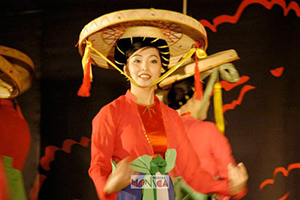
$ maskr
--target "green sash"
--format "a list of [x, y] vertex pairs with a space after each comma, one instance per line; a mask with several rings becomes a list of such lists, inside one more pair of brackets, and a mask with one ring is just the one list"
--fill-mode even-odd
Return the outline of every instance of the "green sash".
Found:
[[19, 170], [12, 167], [13, 159], [13, 158], [6, 156], [2, 156], [5, 170], [5, 173], [8, 179], [8, 182], [11, 195], [13, 200], [24, 200], [28, 199], [26, 197], [23, 180], [22, 171]]
[[175, 200], [207, 200], [209, 196], [212, 199], [216, 198], [218, 196], [215, 194], [203, 194], [196, 191], [192, 188], [180, 177], [176, 177], [173, 181], [175, 194]]
[[[163, 175], [170, 171], [174, 168], [177, 154], [175, 149], [167, 149], [167, 150], [165, 154], [165, 160], [159, 155], [154, 159], [152, 159], [152, 156], [148, 155], [144, 155], [137, 158], [131, 162], [131, 166], [132, 170], [138, 172], [143, 173], [146, 175], [154, 175], [158, 172], [159, 172]], [[143, 200], [147, 200], [152, 199], [156, 200], [157, 198], [156, 193], [156, 189], [155, 187], [150, 189], [146, 188], [143, 189]], [[113, 171], [116, 166], [116, 162], [112, 162], [113, 167]]]

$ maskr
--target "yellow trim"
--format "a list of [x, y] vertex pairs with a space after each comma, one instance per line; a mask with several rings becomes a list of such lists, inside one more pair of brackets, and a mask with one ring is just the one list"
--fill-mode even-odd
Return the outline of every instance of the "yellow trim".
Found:
[[185, 99], [188, 100], [191, 98], [187, 95], [185, 95]]
[[[92, 47], [92, 43], [90, 41], [86, 41], [86, 45], [83, 57], [82, 58], [82, 62], [83, 74], [85, 75], [87, 64], [89, 62], [90, 56], [90, 48]], [[93, 78], [92, 71], [92, 67], [90, 70], [90, 80], [92, 83]]]
[[165, 46], [159, 46], [156, 48], [165, 48], [169, 46], [167, 45], [163, 45]]
[[167, 52], [161, 52], [163, 51], [159, 52], [164, 55], [167, 55], [171, 53]]
[[146, 38], [146, 35], [143, 39], [144, 42]]
[[161, 64], [166, 67], [168, 66], [168, 64], [164, 63]]
[[[147, 87], [151, 87], [158, 84], [160, 82], [166, 78], [176, 70], [187, 60], [195, 53], [196, 49], [194, 48], [192, 48], [184, 55], [180, 62], [179, 62], [175, 65], [163, 75], [161, 76], [157, 79], [149, 86]], [[107, 58], [101, 53], [96, 49], [94, 47], [90, 46], [91, 51], [92, 50], [98, 55], [111, 65], [113, 67], [117, 70], [135, 85], [139, 87], [141, 87], [141, 86], [137, 84], [134, 80], [125, 73], [110, 60]], [[89, 42], [88, 40], [87, 42]]]
[[117, 46], [116, 46], [119, 52], [120, 52], [124, 55], [126, 54]]
[[134, 38], [130, 37], [131, 45], [133, 44], [133, 39]]
[[149, 43], [154, 43], [160, 39], [158, 38], [155, 39]]
[[121, 63], [116, 60], [115, 61], [116, 63], [120, 65], [125, 65], [125, 63]]
[[200, 59], [206, 58], [207, 56], [206, 52], [202, 49], [197, 49], [196, 52], [197, 57]]
[[220, 83], [218, 82], [214, 84], [214, 97], [213, 102], [214, 100], [214, 105], [215, 115], [216, 125], [220, 132], [224, 134], [225, 128], [224, 122], [223, 109], [222, 104], [223, 106], [222, 99], [222, 87]]
[[166, 78], [176, 70], [187, 60], [195, 53], [196, 49], [194, 48], [190, 49], [183, 57], [184, 58], [180, 60], [182, 61], [180, 61], [164, 74], [151, 84], [152, 86], [157, 84]]
[[168, 61], [170, 60], [166, 58], [162, 56], [160, 56], [164, 59], [163, 60]]

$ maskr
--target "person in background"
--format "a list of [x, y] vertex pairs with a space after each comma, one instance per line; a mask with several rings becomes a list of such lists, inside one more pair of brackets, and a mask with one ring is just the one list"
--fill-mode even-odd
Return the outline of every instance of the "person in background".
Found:
[[[185, 127], [189, 139], [201, 163], [201, 166], [217, 180], [227, 180], [232, 187], [238, 188], [241, 192], [233, 196], [234, 199], [239, 199], [245, 196], [247, 190], [246, 188], [248, 177], [246, 169], [243, 163], [236, 165], [232, 154], [230, 145], [227, 139], [217, 128], [213, 122], [203, 121], [207, 118], [207, 114], [210, 103], [209, 104], [209, 99], [206, 103], [201, 100], [197, 100], [194, 95], [194, 77], [193, 76], [183, 80], [173, 83], [167, 97], [168, 105], [179, 113]], [[218, 195], [220, 196], [199, 193], [190, 188], [181, 178], [176, 178], [174, 182], [176, 198], [177, 200], [184, 199], [202, 199], [216, 198], [220, 200], [230, 199], [230, 196]], [[229, 180], [229, 176], [235, 177], [235, 182]]]
[[34, 62], [26, 54], [16, 49], [0, 45], [0, 139], [0, 154], [1, 164], [3, 164], [4, 168], [2, 177], [6, 177], [6, 187], [11, 198], [21, 200], [26, 199], [26, 192], [25, 187], [29, 180], [24, 180], [23, 177], [28, 177], [23, 175], [30, 172], [26, 172], [24, 167], [29, 158], [29, 152], [31, 144], [31, 135], [29, 125], [24, 117], [20, 106], [17, 100], [17, 97], [28, 90], [32, 85], [34, 74]]

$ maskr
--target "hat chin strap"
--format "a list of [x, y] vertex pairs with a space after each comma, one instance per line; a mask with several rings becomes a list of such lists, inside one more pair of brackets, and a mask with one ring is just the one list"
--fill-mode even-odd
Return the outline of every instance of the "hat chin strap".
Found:
[[[157, 79], [150, 85], [146, 87], [143, 87], [141, 86], [137, 83], [129, 76], [125, 73], [119, 68], [110, 60], [101, 53], [94, 48], [90, 45], [91, 50], [92, 50], [98, 55], [101, 57], [117, 70], [129, 80], [135, 85], [141, 88], [146, 88], [151, 87], [158, 84], [160, 82], [166, 78], [170, 75], [176, 70], [187, 60], [195, 53], [196, 49], [197, 48], [191, 48], [183, 57], [180, 62], [179, 61], [176, 65], [172, 66], [170, 70], [169, 70], [164, 74]], [[87, 43], [89, 43], [90, 44], [92, 42], [87, 41]]]
[[156, 85], [160, 82], [162, 81], [170, 75], [176, 70], [187, 60], [195, 53], [196, 49], [197, 48], [191, 48], [183, 57], [180, 62], [179, 62], [175, 65], [169, 70], [164, 74], [153, 82], [150, 86]]

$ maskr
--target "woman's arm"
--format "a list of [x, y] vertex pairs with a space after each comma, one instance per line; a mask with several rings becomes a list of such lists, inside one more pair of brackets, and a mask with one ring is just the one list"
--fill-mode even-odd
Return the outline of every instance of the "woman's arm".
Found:
[[236, 166], [232, 165], [234, 164], [229, 164], [228, 168], [229, 178], [229, 185], [231, 189], [232, 197], [233, 195], [234, 199], [239, 199], [246, 195], [247, 191], [247, 186], [248, 174], [246, 169], [243, 163], [240, 163]]
[[91, 161], [89, 170], [89, 174], [93, 181], [98, 195], [101, 200], [109, 200], [116, 199], [117, 195], [116, 193], [110, 194], [110, 195], [104, 192], [104, 188], [106, 184], [108, 178], [112, 171], [111, 158], [113, 154], [113, 151], [115, 143], [116, 128], [115, 123], [112, 112], [109, 108], [109, 106], [104, 106], [101, 110], [96, 116], [93, 120], [92, 127], [91, 154]]
[[232, 153], [230, 145], [226, 137], [219, 131], [214, 123], [205, 122], [208, 127], [209, 125], [210, 132], [208, 138], [207, 138], [210, 145], [210, 150], [213, 156], [216, 163], [218, 175], [220, 179], [224, 179], [228, 180], [230, 178], [227, 176], [231, 175], [229, 182], [229, 184], [232, 189], [233, 193], [239, 193], [233, 197], [236, 199], [240, 199], [246, 195], [247, 191], [246, 182], [247, 184], [248, 176], [245, 166], [241, 164], [237, 167], [234, 159]]
[[116, 167], [113, 173], [110, 174], [107, 180], [106, 184], [104, 188], [104, 192], [107, 194], [111, 194], [117, 192], [121, 190], [129, 185], [131, 180], [131, 176], [133, 173], [133, 171], [131, 169], [130, 162], [130, 158], [128, 157], [119, 162]]

